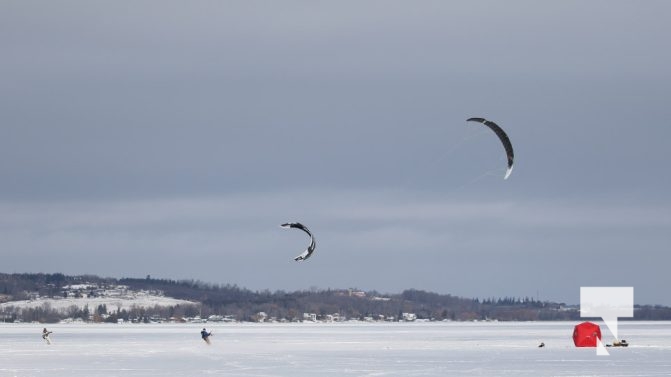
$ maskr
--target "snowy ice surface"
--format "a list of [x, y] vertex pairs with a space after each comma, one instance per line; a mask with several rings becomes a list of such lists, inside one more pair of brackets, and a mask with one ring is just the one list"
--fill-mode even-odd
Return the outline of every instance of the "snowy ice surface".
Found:
[[[62, 324], [45, 326], [52, 331], [52, 345], [47, 345], [40, 337], [43, 324], [0, 324], [0, 377], [11, 376], [253, 376], [575, 376], [671, 376], [671, 322], [620, 322], [620, 336], [632, 344], [627, 348], [609, 348], [610, 356], [597, 356], [594, 348], [575, 348], [572, 343], [573, 322], [527, 323], [490, 322], [468, 323], [331, 323], [255, 324], [238, 323], [206, 325], [214, 333], [211, 346], [200, 340], [201, 325], [165, 324]], [[607, 328], [604, 332], [604, 342], [612, 342]], [[547, 347], [537, 348], [542, 341]]]

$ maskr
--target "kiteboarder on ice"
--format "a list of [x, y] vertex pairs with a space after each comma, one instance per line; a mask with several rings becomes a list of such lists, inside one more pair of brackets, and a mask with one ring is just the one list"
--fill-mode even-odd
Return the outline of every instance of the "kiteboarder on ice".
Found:
[[201, 336], [204, 341], [208, 344], [210, 344], [210, 342], [209, 337], [213, 335], [212, 334], [211, 332], [207, 332], [206, 328], [203, 328], [201, 332]]
[[45, 328], [44, 327], [42, 334], [42, 338], [45, 340], [47, 344], [51, 344], [51, 342], [49, 336], [52, 332], [53, 331], [49, 331]]

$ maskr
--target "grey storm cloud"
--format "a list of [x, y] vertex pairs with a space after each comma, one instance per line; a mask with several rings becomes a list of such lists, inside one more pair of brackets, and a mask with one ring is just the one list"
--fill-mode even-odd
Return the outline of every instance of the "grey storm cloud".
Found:
[[[671, 178], [666, 167], [671, 109], [668, 105], [671, 59], [664, 37], [670, 34], [668, 2], [588, 1], [539, 2], [347, 1], [327, 2], [203, 1], [73, 2], [7, 1], [0, 3], [0, 131], [0, 271], [88, 273], [116, 276], [158, 276], [237, 284], [255, 289], [301, 289], [313, 286], [399, 291], [411, 287], [468, 296], [531, 296], [577, 303], [580, 285], [634, 285], [637, 303], [671, 303], [660, 287], [668, 286], [669, 242]], [[505, 158], [500, 143], [490, 131], [465, 121], [475, 115], [491, 119], [505, 129], [515, 146], [516, 171], [504, 182]], [[307, 224], [319, 242], [313, 258], [299, 265], [290, 260], [304, 245], [304, 235], [281, 231], [277, 226], [291, 220]]]

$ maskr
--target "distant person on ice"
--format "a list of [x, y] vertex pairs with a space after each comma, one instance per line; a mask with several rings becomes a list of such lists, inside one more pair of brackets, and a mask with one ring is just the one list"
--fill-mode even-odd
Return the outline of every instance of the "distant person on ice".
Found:
[[48, 343], [46, 344], [51, 344], [51, 342], [49, 336], [52, 332], [53, 331], [49, 331], [45, 328], [44, 327], [42, 334], [42, 338]]
[[210, 342], [209, 338], [212, 334], [210, 331], [209, 334], [205, 328], [203, 328], [203, 329], [201, 332], [201, 336], [204, 341], [208, 344], [210, 344]]

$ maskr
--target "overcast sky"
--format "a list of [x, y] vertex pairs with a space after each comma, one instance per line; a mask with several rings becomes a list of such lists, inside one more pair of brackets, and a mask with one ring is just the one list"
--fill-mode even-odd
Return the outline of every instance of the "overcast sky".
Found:
[[[33, 272], [189, 279], [260, 289], [356, 288], [391, 293], [413, 288], [468, 297], [528, 297], [578, 304], [580, 286], [633, 286], [636, 304], [671, 304], [671, 193], [669, 158], [671, 99], [671, 1], [643, 1], [47, 1], [0, 1], [0, 272]], [[489, 129], [465, 119], [476, 116], [492, 119], [507, 131], [516, 151], [516, 167], [508, 180], [503, 180], [506, 161], [501, 143]], [[288, 220], [304, 222], [317, 237], [317, 250], [307, 262], [292, 261], [309, 243], [304, 233], [277, 227]]]

